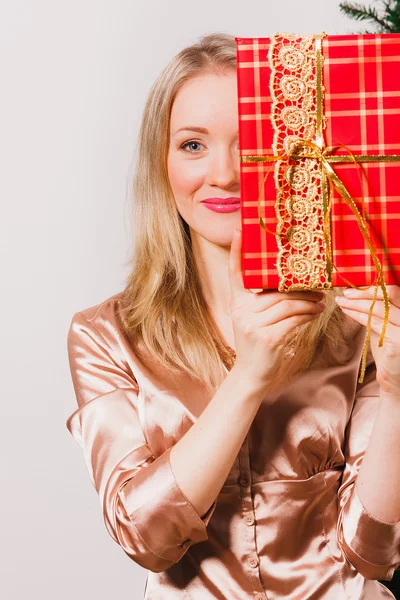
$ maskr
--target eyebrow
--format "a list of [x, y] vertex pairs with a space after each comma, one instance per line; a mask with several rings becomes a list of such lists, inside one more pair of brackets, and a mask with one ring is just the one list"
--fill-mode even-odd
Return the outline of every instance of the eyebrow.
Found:
[[202, 127], [192, 126], [184, 126], [186, 127], [182, 127], [175, 132], [175, 134], [176, 134], [181, 131], [194, 131], [200, 133], [208, 134], [209, 132], [206, 128]]

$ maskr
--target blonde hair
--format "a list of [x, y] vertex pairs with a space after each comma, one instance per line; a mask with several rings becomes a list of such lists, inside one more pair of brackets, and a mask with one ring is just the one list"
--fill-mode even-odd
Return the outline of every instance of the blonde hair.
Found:
[[[222, 336], [204, 297], [193, 253], [189, 227], [178, 212], [168, 177], [167, 162], [169, 143], [170, 114], [175, 97], [182, 86], [196, 76], [207, 74], [220, 74], [236, 70], [236, 45], [234, 36], [222, 33], [204, 35], [198, 42], [180, 51], [169, 63], [154, 82], [145, 105], [139, 135], [138, 150], [133, 183], [133, 244], [129, 263], [131, 270], [120, 298], [120, 314], [122, 324], [132, 343], [142, 342], [152, 359], [172, 372], [182, 372], [211, 388], [219, 387], [226, 375], [223, 365], [228, 353]], [[343, 315], [335, 302], [335, 289], [326, 293], [326, 308], [319, 318], [298, 328], [298, 333], [293, 342], [293, 355], [285, 358], [282, 366], [289, 376], [308, 368], [322, 343], [328, 362], [336, 362], [335, 349], [343, 340]]]

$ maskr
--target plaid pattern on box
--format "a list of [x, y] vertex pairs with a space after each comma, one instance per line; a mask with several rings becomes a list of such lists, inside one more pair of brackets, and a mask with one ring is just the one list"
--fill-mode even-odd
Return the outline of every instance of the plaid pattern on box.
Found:
[[[344, 144], [354, 155], [400, 155], [400, 35], [381, 34], [377, 35], [349, 35], [324, 37], [322, 44], [323, 57], [324, 113], [326, 120], [324, 135], [326, 145]], [[277, 221], [275, 211], [276, 188], [273, 173], [274, 163], [245, 163], [241, 162], [241, 213], [243, 237], [243, 275], [245, 288], [277, 289], [279, 280], [276, 264], [278, 247], [275, 237], [260, 227], [258, 216], [258, 201], [259, 191], [267, 170], [272, 171], [265, 184], [261, 198], [261, 214], [267, 227], [275, 232]], [[273, 129], [270, 118], [272, 99], [270, 89], [271, 70], [268, 62], [269, 38], [235, 38], [237, 45], [237, 69], [240, 155], [244, 156], [257, 155], [272, 155]], [[363, 179], [364, 204], [372, 237], [377, 247], [377, 255], [383, 266], [386, 284], [400, 284], [400, 162], [359, 163], [365, 175]], [[357, 286], [372, 285], [377, 277], [373, 260], [360, 231], [354, 213], [335, 190], [331, 213], [331, 233], [333, 261], [340, 274]], [[354, 163], [331, 164], [361, 211], [361, 191], [359, 173]], [[333, 269], [332, 276], [333, 287], [346, 285]], [[347, 154], [342, 149], [336, 154]]]

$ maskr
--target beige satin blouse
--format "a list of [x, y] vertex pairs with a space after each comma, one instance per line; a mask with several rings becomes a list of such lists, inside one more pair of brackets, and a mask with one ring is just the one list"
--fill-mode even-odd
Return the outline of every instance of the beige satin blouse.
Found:
[[146, 600], [320, 600], [377, 600], [395, 597], [377, 579], [390, 579], [400, 562], [400, 522], [389, 524], [378, 521], [364, 510], [356, 491], [355, 482], [377, 412], [379, 390], [371, 357], [363, 385], [356, 383], [366, 330], [360, 326], [354, 338], [354, 347], [342, 346], [346, 364], [339, 366], [318, 366], [296, 378], [295, 383], [280, 388], [268, 402], [262, 403], [218, 497], [203, 518], [199, 516], [178, 485], [170, 464], [170, 449], [194, 423], [210, 399], [203, 387], [183, 376], [173, 378], [149, 361], [137, 358], [122, 331], [118, 317], [119, 293], [103, 302], [74, 314], [68, 334], [69, 361], [78, 407], [67, 420], [67, 428], [82, 448], [91, 479], [98, 493], [106, 529], [130, 558], [148, 571], [145, 593]]

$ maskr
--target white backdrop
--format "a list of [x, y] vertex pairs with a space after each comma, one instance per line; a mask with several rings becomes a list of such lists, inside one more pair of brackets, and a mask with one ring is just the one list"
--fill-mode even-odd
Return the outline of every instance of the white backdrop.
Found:
[[121, 290], [128, 272], [124, 266], [129, 250], [129, 186], [141, 113], [149, 88], [161, 69], [180, 49], [205, 33], [221, 31], [240, 37], [262, 37], [280, 31], [304, 33], [326, 31], [331, 34], [359, 31], [358, 25], [340, 14], [337, 0], [226, 1], [139, 0], [0, 0], [0, 143], [1, 251], [2, 351], [1, 454], [2, 458], [0, 596], [6, 600], [105, 600], [111, 598], [142, 599], [147, 572], [130, 560], [110, 537], [103, 524], [98, 497], [90, 481], [81, 449], [66, 429], [65, 420], [76, 407], [66, 354], [66, 335], [73, 312], [98, 303]]

